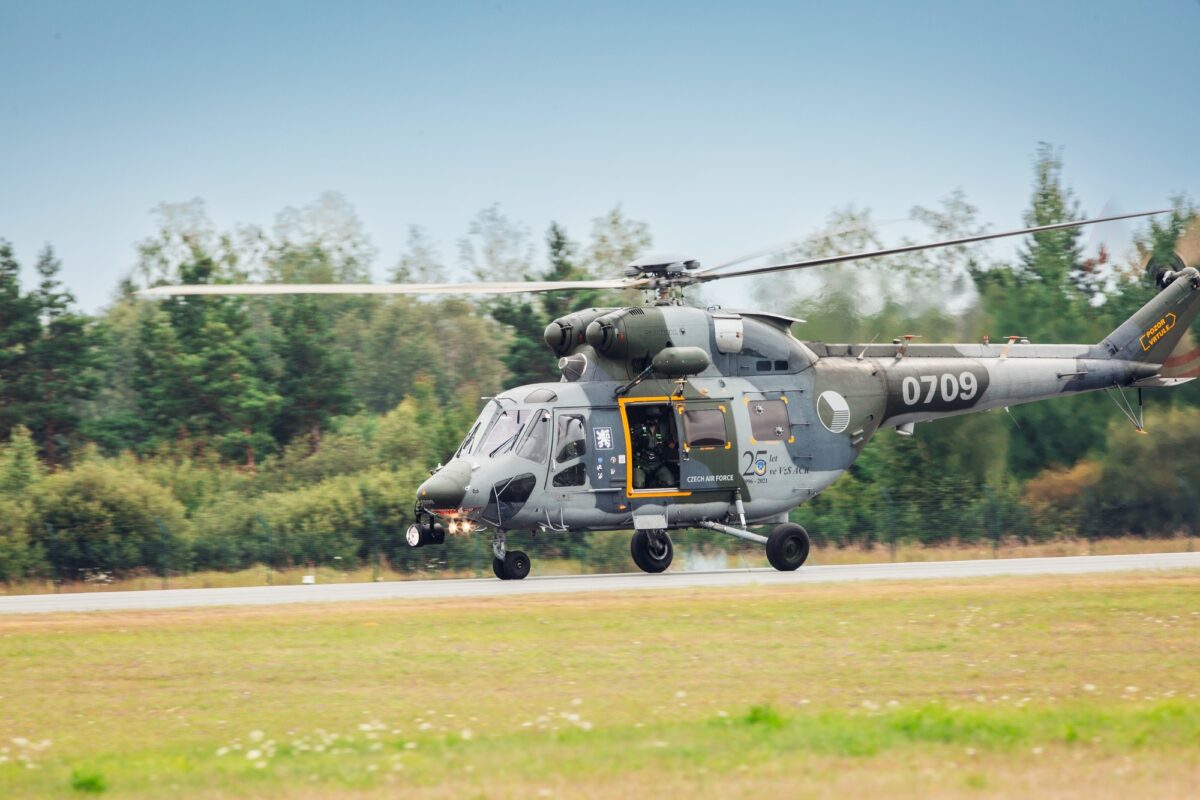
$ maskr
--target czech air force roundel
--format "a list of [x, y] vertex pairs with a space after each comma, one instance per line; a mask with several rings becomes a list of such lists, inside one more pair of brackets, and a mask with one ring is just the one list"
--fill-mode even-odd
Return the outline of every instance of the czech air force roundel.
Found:
[[850, 410], [847, 400], [838, 392], [830, 390], [822, 393], [817, 399], [817, 410], [818, 416], [823, 426], [832, 433], [841, 433], [848, 427], [850, 419]]

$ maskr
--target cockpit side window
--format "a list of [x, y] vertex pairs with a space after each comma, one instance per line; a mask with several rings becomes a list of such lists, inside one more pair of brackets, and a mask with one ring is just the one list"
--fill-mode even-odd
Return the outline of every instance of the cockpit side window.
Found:
[[495, 402], [489, 401], [459, 447], [456, 456], [467, 456], [473, 452], [479, 443], [480, 439], [496, 417], [498, 410]]
[[460, 445], [455, 455], [458, 457], [469, 455], [479, 430], [482, 426], [482, 422], [478, 421], [472, 427], [469, 432]]
[[579, 415], [563, 415], [558, 417], [557, 426], [557, 454], [555, 460], [559, 463], [584, 456], [586, 452], [587, 440], [583, 417]]
[[552, 482], [553, 486], [558, 487], [564, 487], [581, 486], [585, 484], [586, 480], [586, 465], [582, 461], [572, 466], [565, 468], [554, 476]]
[[516, 455], [538, 463], [544, 463], [548, 455], [551, 435], [550, 416], [549, 412], [542, 412], [538, 418], [529, 427], [528, 431], [516, 449]]

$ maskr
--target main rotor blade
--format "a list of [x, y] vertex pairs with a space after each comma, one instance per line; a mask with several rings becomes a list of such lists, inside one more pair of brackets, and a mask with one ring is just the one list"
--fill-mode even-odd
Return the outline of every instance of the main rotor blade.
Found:
[[584, 289], [615, 289], [640, 288], [645, 281], [622, 279], [573, 281], [523, 281], [501, 282], [382, 284], [195, 284], [150, 287], [137, 292], [143, 297], [190, 296], [269, 295], [389, 295], [512, 294], [565, 291]]
[[697, 276], [699, 281], [704, 282], [734, 277], [738, 277], [814, 267], [899, 254], [954, 246], [996, 239], [1064, 229], [1125, 219], [1169, 213], [1172, 209], [1165, 209], [1059, 223], [997, 233], [983, 234], [931, 243], [916, 244], [846, 255], [824, 257], [802, 261], [717, 274], [708, 274]]
[[795, 249], [805, 243], [825, 237], [831, 237], [871, 230], [877, 227], [911, 221], [911, 218], [896, 218], [870, 223], [829, 226], [797, 238], [786, 240], [770, 246], [751, 251], [730, 260], [700, 270], [696, 275], [707, 275], [766, 255], [777, 254], [790, 249]]

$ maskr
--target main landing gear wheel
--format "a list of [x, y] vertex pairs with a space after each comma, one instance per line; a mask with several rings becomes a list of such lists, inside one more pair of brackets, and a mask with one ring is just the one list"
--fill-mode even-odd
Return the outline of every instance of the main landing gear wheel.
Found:
[[667, 531], [649, 531], [639, 530], [632, 536], [630, 548], [632, 557], [636, 565], [642, 570], [648, 573], [660, 573], [666, 570], [672, 562], [673, 556], [673, 545]]
[[803, 527], [794, 523], [785, 523], [778, 526], [769, 534], [766, 546], [767, 557], [772, 566], [779, 571], [794, 571], [806, 561], [810, 550], [810, 540], [807, 533]]
[[494, 557], [492, 558], [492, 567], [494, 575], [501, 580], [506, 580], [507, 578], [504, 571], [504, 560]]
[[503, 579], [516, 580], [524, 579], [528, 574], [530, 570], [530, 561], [527, 555], [522, 551], [508, 551], [505, 556], [502, 567], [503, 575]]

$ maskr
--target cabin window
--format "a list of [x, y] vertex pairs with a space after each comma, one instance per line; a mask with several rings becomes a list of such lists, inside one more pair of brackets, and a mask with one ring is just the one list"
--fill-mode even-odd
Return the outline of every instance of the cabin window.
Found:
[[787, 360], [774, 360], [774, 369], [777, 371], [788, 371], [788, 364]]
[[767, 372], [771, 371], [771, 360], [757, 360], [756, 363], [756, 370], [760, 372]]
[[586, 452], [586, 435], [583, 416], [577, 415], [560, 415], [557, 422], [557, 454], [555, 460], [559, 463], [584, 456]]
[[585, 463], [581, 462], [559, 472], [553, 477], [552, 484], [556, 487], [561, 487], [580, 486], [584, 484], [586, 479], [586, 467]]
[[529, 431], [519, 445], [516, 452], [519, 456], [538, 463], [544, 463], [548, 455], [551, 435], [550, 417], [549, 413], [543, 413], [530, 427]]
[[684, 410], [684, 426], [687, 445], [691, 447], [709, 447], [724, 446], [726, 442], [724, 413], [720, 410], [716, 409]]
[[758, 442], [783, 441], [790, 437], [790, 426], [787, 409], [787, 404], [781, 399], [773, 400], [751, 400], [748, 405], [751, 424], [752, 436]]

